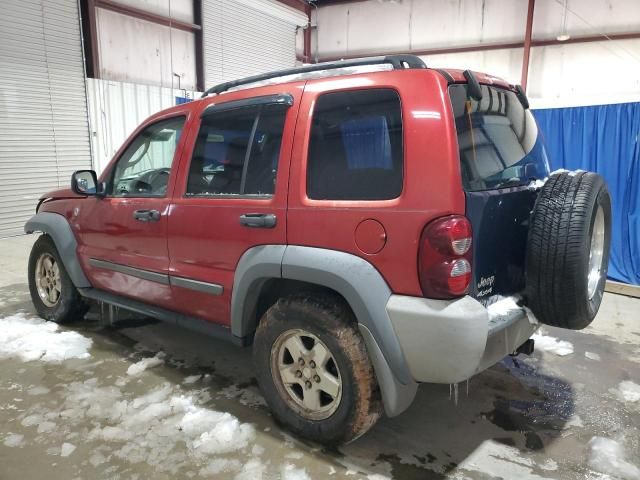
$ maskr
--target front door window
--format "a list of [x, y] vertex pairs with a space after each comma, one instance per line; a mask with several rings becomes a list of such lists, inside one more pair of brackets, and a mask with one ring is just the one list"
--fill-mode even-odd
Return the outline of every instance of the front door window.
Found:
[[146, 127], [130, 144], [117, 162], [107, 193], [112, 196], [121, 197], [166, 197], [167, 187], [175, 152], [186, 119], [182, 116], [161, 121]]

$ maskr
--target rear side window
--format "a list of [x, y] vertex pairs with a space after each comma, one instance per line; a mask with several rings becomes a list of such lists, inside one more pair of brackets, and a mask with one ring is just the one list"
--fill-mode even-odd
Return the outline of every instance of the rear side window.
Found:
[[370, 89], [365, 90], [338, 92], [325, 94], [319, 97], [313, 116], [307, 166], [307, 194], [309, 198], [323, 200], [382, 200], [397, 198], [402, 191], [403, 169], [402, 121], [400, 99], [396, 91], [389, 89]]
[[464, 190], [471, 191], [487, 190], [526, 184], [532, 180], [544, 178], [549, 174], [549, 168], [547, 154], [535, 121], [530, 111], [523, 108], [515, 93], [508, 90], [481, 85], [483, 96], [480, 102], [467, 97], [467, 85], [459, 84], [448, 87], [455, 118]]
[[287, 105], [264, 105], [260, 106], [247, 107], [213, 113], [203, 116], [190, 167], [186, 196], [241, 195], [272, 196], [274, 191]]

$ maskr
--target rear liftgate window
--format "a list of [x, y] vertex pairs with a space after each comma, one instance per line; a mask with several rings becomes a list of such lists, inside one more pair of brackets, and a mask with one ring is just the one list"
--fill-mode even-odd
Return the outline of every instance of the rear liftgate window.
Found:
[[372, 89], [365, 90], [328, 93], [319, 97], [314, 113], [309, 148], [307, 172], [307, 193], [310, 199], [329, 200], [384, 200], [398, 197], [402, 189], [403, 159], [401, 105], [398, 93], [390, 89]]
[[467, 97], [467, 85], [450, 85], [449, 92], [455, 117], [464, 190], [471, 191], [487, 190], [526, 184], [533, 180], [545, 178], [549, 172], [548, 160], [545, 148], [533, 116], [529, 110], [525, 110], [514, 92], [503, 89], [481, 85], [483, 96], [480, 102]]

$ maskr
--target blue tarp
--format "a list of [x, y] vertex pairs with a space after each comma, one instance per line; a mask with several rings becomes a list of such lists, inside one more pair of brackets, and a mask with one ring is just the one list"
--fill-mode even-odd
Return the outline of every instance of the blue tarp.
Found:
[[621, 104], [581, 107], [546, 109], [533, 111], [547, 144], [552, 170], [563, 168], [570, 170], [580, 169], [597, 172], [605, 178], [611, 195], [613, 215], [611, 253], [608, 274], [611, 279], [632, 284], [640, 284], [640, 103]]

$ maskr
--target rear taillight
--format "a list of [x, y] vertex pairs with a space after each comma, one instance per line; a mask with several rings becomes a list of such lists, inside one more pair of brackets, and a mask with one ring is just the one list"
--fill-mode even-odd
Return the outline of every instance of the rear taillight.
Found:
[[453, 215], [434, 220], [424, 228], [421, 238], [418, 262], [419, 279], [424, 296], [429, 298], [448, 299], [462, 296], [467, 292], [471, 280], [472, 234], [471, 224], [465, 216]]

